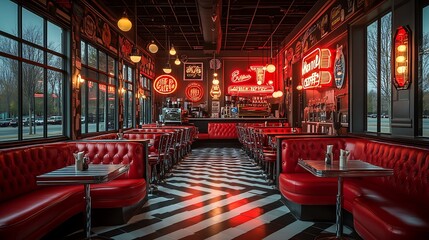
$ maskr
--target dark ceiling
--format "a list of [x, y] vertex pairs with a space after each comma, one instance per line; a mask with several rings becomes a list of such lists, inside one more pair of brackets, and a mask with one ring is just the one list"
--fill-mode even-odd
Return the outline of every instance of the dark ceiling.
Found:
[[[169, 40], [178, 51], [199, 50], [210, 51], [217, 50], [217, 52], [230, 50], [239, 51], [247, 51], [269, 49], [272, 44], [270, 38], [273, 32], [273, 49], [276, 49], [279, 44], [295, 27], [318, 0], [173, 0], [136, 0], [136, 4], [138, 24], [137, 28], [139, 37], [146, 43], [153, 39], [160, 47], [160, 51], [166, 48], [166, 29]], [[96, 3], [107, 9], [111, 17], [119, 19], [125, 10], [134, 24], [135, 0], [101, 0]], [[134, 25], [132, 31], [134, 34]]]

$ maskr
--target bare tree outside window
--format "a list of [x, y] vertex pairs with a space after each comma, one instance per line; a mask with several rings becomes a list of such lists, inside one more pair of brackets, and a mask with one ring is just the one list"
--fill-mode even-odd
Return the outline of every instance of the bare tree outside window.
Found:
[[[380, 118], [380, 132], [389, 133], [391, 132], [390, 124], [391, 108], [391, 88], [392, 84], [391, 73], [391, 55], [392, 37], [391, 20], [392, 22], [391, 12], [367, 26], [367, 32], [367, 131], [372, 132], [377, 132], [377, 119]], [[380, 103], [380, 109], [378, 109], [378, 103]], [[380, 99], [377, 98], [379, 93]]]

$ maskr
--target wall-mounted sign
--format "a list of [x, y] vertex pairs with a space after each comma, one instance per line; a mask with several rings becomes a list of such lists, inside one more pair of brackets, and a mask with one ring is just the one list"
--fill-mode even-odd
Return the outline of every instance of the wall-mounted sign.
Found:
[[192, 83], [188, 84], [185, 90], [186, 98], [193, 102], [197, 102], [201, 100], [203, 98], [204, 92], [203, 87], [201, 84], [197, 83]]
[[238, 70], [234, 70], [231, 74], [231, 82], [234, 83], [239, 83], [248, 81], [252, 79], [252, 76], [249, 74], [243, 74]]
[[334, 66], [334, 70], [335, 84], [338, 89], [340, 89], [343, 87], [345, 76], [346, 67], [345, 62], [345, 58], [343, 52], [343, 45], [339, 46], [337, 46], [336, 53], [335, 61]]
[[212, 100], [217, 100], [215, 101], [219, 100], [219, 99], [221, 95], [221, 91], [219, 85], [215, 84], [213, 84], [210, 91], [210, 95], [212, 98]]
[[188, 63], [184, 63], [184, 80], [187, 81], [202, 81], [203, 79], [203, 63], [201, 62], [197, 63], [193, 63], [187, 62]]
[[154, 90], [160, 94], [165, 94], [163, 95], [174, 93], [177, 88], [177, 80], [173, 77], [170, 75], [161, 75], [157, 77], [154, 82], [153, 85]]
[[325, 87], [332, 86], [332, 57], [331, 50], [327, 49], [321, 49], [317, 48], [307, 55], [302, 59], [302, 83], [303, 89], [307, 89]]
[[274, 87], [269, 85], [240, 85], [236, 86], [229, 86], [227, 90], [229, 95], [234, 95], [253, 94], [272, 94], [274, 91]]

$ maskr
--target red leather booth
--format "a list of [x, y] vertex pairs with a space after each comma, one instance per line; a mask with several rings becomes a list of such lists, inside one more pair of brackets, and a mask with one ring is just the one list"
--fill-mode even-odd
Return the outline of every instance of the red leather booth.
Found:
[[337, 191], [337, 178], [324, 178], [316, 177], [300, 167], [297, 163], [298, 158], [318, 160], [323, 161], [327, 144], [334, 145], [334, 159], [338, 161], [340, 149], [350, 150], [350, 159], [359, 159], [378, 166], [394, 169], [394, 175], [386, 177], [376, 177], [344, 178], [344, 202], [343, 206], [353, 217], [353, 226], [358, 234], [364, 239], [429, 239], [429, 211], [426, 205], [429, 201], [429, 150], [416, 147], [406, 146], [366, 139], [356, 138], [337, 138], [330, 138], [287, 139], [282, 142], [281, 172], [279, 176], [279, 189], [283, 197], [292, 202], [303, 205], [334, 205]]
[[70, 165], [74, 164], [73, 152], [85, 151], [92, 164], [129, 164], [130, 168], [128, 172], [116, 179], [108, 183], [96, 184], [91, 185], [91, 193], [94, 219], [104, 219], [98, 214], [105, 214], [110, 216], [108, 220], [114, 219], [116, 222], [98, 222], [102, 224], [116, 224], [125, 223], [144, 202], [147, 198], [147, 190], [145, 160], [147, 155], [143, 144], [134, 142], [110, 142], [78, 141], [74, 142], [64, 142], [7, 149], [0, 150], [0, 239], [39, 239], [68, 219], [85, 211], [84, 190], [82, 185], [60, 186], [36, 186], [36, 176]]

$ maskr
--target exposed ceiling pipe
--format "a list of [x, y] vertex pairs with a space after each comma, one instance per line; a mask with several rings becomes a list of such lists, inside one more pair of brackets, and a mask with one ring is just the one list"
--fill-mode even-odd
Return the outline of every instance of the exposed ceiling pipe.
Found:
[[222, 39], [222, 35], [221, 22], [220, 24], [222, 14], [221, 12], [222, 4], [222, 0], [197, 0], [198, 6], [201, 22], [204, 41], [205, 41], [204, 48], [205, 51], [215, 51], [219, 53], [221, 46]]

